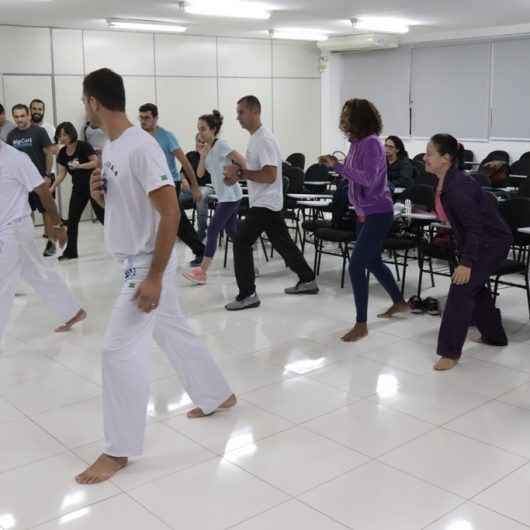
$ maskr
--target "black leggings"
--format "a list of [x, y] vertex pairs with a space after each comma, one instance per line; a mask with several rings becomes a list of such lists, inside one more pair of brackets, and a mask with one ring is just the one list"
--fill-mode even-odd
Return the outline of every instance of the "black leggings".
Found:
[[104, 225], [104, 209], [95, 201], [90, 196], [90, 192], [88, 187], [78, 187], [74, 186], [72, 192], [69, 205], [68, 220], [68, 242], [64, 254], [70, 257], [78, 257], [78, 227], [83, 213], [89, 201], [93, 208], [95, 214], [100, 223]]

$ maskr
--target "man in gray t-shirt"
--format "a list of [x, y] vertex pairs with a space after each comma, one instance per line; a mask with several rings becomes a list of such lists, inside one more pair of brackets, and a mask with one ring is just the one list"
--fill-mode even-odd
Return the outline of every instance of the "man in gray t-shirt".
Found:
[[0, 140], [6, 142], [8, 134], [16, 127], [12, 122], [8, 121], [5, 114], [5, 110], [2, 104], [0, 104]]

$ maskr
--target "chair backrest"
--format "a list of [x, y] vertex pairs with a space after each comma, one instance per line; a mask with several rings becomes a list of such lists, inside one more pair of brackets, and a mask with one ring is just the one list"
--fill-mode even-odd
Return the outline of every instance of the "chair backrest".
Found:
[[510, 174], [515, 175], [523, 175], [530, 176], [530, 158], [525, 159], [520, 159], [511, 165], [510, 169]]
[[519, 159], [520, 160], [526, 160], [530, 159], [530, 151], [523, 153]]
[[305, 181], [330, 181], [329, 171], [328, 167], [322, 164], [314, 164], [309, 166], [305, 173]]
[[486, 163], [493, 161], [499, 161], [504, 162], [507, 164], [511, 163], [510, 162], [510, 156], [508, 152], [503, 150], [495, 150], [491, 152], [482, 160], [481, 165], [482, 166]]
[[304, 171], [305, 169], [306, 158], [304, 154], [300, 153], [292, 153], [292, 154], [288, 156], [286, 160], [291, 166], [296, 167]]
[[518, 191], [518, 195], [522, 197], [530, 198], [530, 177], [527, 177], [520, 185]]
[[513, 198], [500, 204], [499, 207], [501, 213], [506, 222], [516, 236], [517, 234], [517, 229], [520, 228], [530, 226], [530, 198], [524, 197], [513, 197]]
[[421, 184], [417, 184], [412, 187], [406, 190], [401, 196], [399, 201], [403, 201], [410, 199], [413, 205], [426, 208], [429, 211], [433, 211], [435, 203], [435, 195], [434, 188], [428, 185]]
[[417, 161], [423, 163], [424, 165], [424, 159], [425, 153], [418, 153], [415, 157], [414, 155], [413, 161]]
[[473, 151], [464, 149], [463, 154], [463, 158], [465, 162], [473, 162], [474, 160], [474, 155]]
[[433, 188], [436, 186], [437, 180], [433, 174], [429, 173], [425, 170], [425, 165], [421, 162], [413, 161], [414, 171], [414, 180], [416, 185], [425, 185], [429, 186]]
[[289, 184], [289, 193], [303, 193], [304, 189], [304, 180], [305, 176], [303, 171], [299, 168], [290, 165], [283, 162], [282, 167], [283, 175], [288, 178]]

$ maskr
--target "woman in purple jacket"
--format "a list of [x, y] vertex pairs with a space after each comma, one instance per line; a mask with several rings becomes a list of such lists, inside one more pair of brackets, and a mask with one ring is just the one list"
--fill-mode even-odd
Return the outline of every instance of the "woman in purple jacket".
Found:
[[430, 139], [425, 157], [427, 171], [436, 175], [438, 179], [435, 204], [438, 217], [451, 225], [456, 242], [459, 264], [454, 273], [439, 333], [437, 353], [441, 358], [434, 366], [434, 370], [449, 370], [458, 363], [470, 324], [473, 320], [482, 336], [482, 342], [495, 346], [506, 346], [508, 342], [502, 323], [501, 316], [486, 285], [487, 281], [507, 256], [513, 240], [511, 231], [501, 217], [495, 198], [481, 187], [477, 181], [463, 171], [463, 148], [452, 135], [438, 134]]
[[346, 134], [351, 144], [348, 154], [343, 165], [333, 156], [323, 156], [323, 162], [349, 181], [349, 199], [356, 211], [358, 222], [356, 243], [350, 261], [349, 269], [356, 307], [356, 322], [352, 329], [342, 337], [343, 341], [354, 342], [368, 335], [367, 319], [368, 297], [368, 273], [372, 273], [392, 298], [393, 304], [385, 313], [377, 316], [390, 319], [396, 313], [409, 311], [409, 307], [404, 300], [390, 270], [382, 261], [383, 243], [388, 234], [393, 222], [393, 204], [387, 181], [387, 163], [385, 153], [379, 138], [382, 128], [382, 121], [379, 112], [371, 102], [361, 99], [351, 99], [344, 104], [340, 121], [340, 129]]

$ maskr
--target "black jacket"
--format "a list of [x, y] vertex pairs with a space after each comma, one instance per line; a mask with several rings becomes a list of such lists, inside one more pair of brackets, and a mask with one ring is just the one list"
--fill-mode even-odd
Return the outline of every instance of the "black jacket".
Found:
[[484, 254], [499, 254], [508, 249], [513, 241], [511, 230], [501, 216], [495, 197], [481, 187], [474, 178], [462, 171], [454, 168], [447, 173], [440, 197], [444, 209], [454, 233], [461, 264], [471, 268]]

